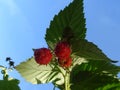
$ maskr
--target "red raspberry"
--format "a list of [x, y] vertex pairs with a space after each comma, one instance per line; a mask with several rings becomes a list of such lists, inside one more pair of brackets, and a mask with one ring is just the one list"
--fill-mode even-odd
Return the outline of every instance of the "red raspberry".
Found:
[[70, 58], [71, 50], [69, 44], [66, 42], [60, 42], [56, 45], [55, 49], [55, 53], [57, 57], [61, 60], [66, 60], [69, 56]]
[[58, 61], [61, 67], [65, 67], [66, 68], [70, 67], [72, 63], [72, 59], [70, 57], [64, 61], [59, 59]]
[[34, 56], [37, 63], [40, 64], [46, 65], [47, 64], [51, 61], [52, 57], [52, 54], [49, 49], [45, 48], [41, 48], [39, 49], [35, 49], [34, 52]]

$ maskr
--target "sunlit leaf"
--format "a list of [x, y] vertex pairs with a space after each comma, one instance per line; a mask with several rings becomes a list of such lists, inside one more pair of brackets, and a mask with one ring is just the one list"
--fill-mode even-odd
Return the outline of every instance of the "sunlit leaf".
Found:
[[73, 54], [72, 59], [72, 64], [69, 69], [70, 69], [70, 71], [75, 67], [78, 65], [80, 65], [84, 63], [85, 63], [89, 62], [84, 58], [80, 58], [79, 56], [74, 56]]
[[0, 66], [1, 71], [2, 70], [7, 68], [5, 67], [1, 65]]
[[57, 84], [59, 84], [59, 85], [64, 83], [64, 78], [59, 68], [54, 65], [50, 64], [46, 65], [40, 65], [35, 62], [34, 58], [31, 58], [25, 62], [23, 62], [19, 65], [15, 67], [22, 76], [23, 77], [29, 82], [30, 82], [34, 84], [39, 84], [53, 82]]

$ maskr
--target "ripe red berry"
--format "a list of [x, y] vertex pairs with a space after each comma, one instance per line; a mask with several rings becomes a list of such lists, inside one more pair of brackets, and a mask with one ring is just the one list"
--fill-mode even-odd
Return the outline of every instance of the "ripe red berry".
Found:
[[35, 49], [34, 52], [35, 61], [39, 64], [46, 65], [50, 62], [52, 58], [52, 54], [50, 50], [46, 48], [41, 48], [39, 49]]
[[65, 67], [66, 68], [70, 67], [72, 63], [72, 59], [70, 57], [68, 58], [64, 61], [59, 59], [58, 61], [61, 67]]
[[61, 60], [66, 60], [69, 56], [70, 58], [71, 50], [69, 44], [66, 42], [60, 42], [56, 45], [55, 50], [55, 55]]

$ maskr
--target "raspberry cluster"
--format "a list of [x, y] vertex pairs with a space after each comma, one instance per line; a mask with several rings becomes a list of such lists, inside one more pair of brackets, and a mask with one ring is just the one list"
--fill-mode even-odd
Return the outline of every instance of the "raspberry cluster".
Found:
[[[67, 68], [71, 66], [72, 62], [72, 58], [70, 57], [71, 53], [71, 49], [69, 44], [66, 42], [65, 41], [61, 42], [57, 43], [57, 44], [54, 51], [55, 55], [58, 59], [58, 62], [61, 67], [63, 67]], [[41, 48], [39, 49], [35, 49], [34, 52], [35, 61], [39, 64], [43, 65], [47, 65], [51, 60], [53, 55], [52, 54], [50, 50], [51, 49], [45, 48]]]
[[58, 63], [59, 61], [60, 66], [65, 67], [70, 67], [72, 63], [72, 61], [71, 56], [70, 58], [71, 52], [70, 46], [67, 42], [63, 41], [65, 42], [60, 42], [56, 45], [55, 50], [55, 54], [58, 58]]

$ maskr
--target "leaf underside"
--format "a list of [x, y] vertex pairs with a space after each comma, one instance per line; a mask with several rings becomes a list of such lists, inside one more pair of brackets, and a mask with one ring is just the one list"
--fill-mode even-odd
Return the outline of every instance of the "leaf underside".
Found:
[[64, 80], [63, 76], [62, 75], [52, 64], [50, 65], [51, 64], [45, 65], [40, 65], [36, 63], [33, 57], [31, 58], [25, 62], [23, 62], [19, 65], [15, 67], [19, 72], [22, 76], [23, 77], [28, 81], [32, 83], [33, 84], [39, 84], [52, 82], [54, 81], [58, 84], [63, 84]]

